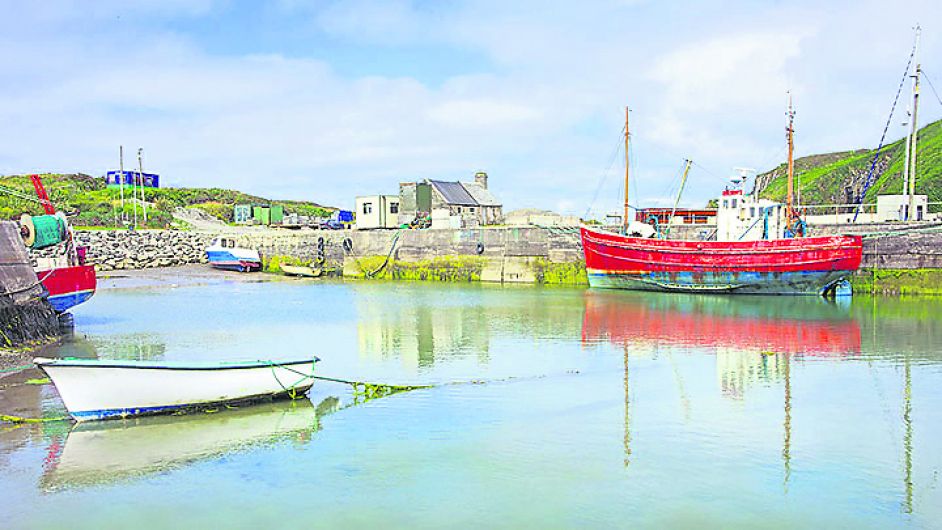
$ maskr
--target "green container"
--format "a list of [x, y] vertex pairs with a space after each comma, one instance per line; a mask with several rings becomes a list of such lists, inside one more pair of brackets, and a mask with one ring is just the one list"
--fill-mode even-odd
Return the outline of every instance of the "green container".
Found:
[[270, 208], [270, 218], [271, 224], [282, 224], [284, 217], [284, 210], [283, 206], [279, 205], [272, 205]]
[[258, 224], [265, 225], [269, 225], [271, 221], [271, 211], [269, 207], [253, 207], [253, 215]]

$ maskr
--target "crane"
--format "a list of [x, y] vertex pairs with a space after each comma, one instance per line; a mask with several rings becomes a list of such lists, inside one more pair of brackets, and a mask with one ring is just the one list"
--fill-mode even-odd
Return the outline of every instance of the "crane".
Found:
[[40, 177], [38, 174], [33, 174], [29, 176], [38, 198], [46, 214], [51, 215], [55, 215], [55, 208], [48, 196], [48, 195]]

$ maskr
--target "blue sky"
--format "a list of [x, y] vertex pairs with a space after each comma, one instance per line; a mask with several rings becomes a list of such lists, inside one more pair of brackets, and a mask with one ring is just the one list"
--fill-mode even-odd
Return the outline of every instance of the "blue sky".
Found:
[[[942, 89], [942, 6], [937, 2], [663, 2], [640, 0], [581, 2], [471, 0], [451, 2], [148, 0], [125, 2], [114, 0], [25, 2], [0, 0], [0, 174], [51, 171], [102, 174], [117, 164], [118, 145], [145, 150], [145, 169], [160, 172], [165, 185], [230, 187], [270, 197], [306, 199], [337, 206], [352, 206], [354, 195], [395, 192], [399, 182], [424, 178], [469, 179], [476, 170], [488, 170], [492, 189], [508, 209], [539, 207], [580, 215], [614, 210], [620, 202], [623, 161], [615, 154], [626, 104], [632, 108], [634, 203], [658, 206], [672, 202], [685, 156], [696, 162], [682, 204], [699, 205], [720, 192], [733, 167], [771, 168], [784, 160], [784, 108], [787, 89], [796, 98], [797, 155], [877, 145], [912, 44], [912, 26], [923, 24], [921, 61], [930, 79]], [[924, 123], [942, 116], [942, 107], [926, 85], [920, 114]], [[889, 128], [893, 140], [904, 134], [899, 116]]]

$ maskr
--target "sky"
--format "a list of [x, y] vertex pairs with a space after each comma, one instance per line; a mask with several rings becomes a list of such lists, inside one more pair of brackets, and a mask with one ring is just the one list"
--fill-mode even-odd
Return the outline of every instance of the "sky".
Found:
[[[227, 187], [271, 198], [308, 200], [349, 209], [357, 195], [398, 193], [398, 182], [424, 179], [471, 180], [477, 170], [487, 171], [492, 192], [504, 203], [504, 209], [542, 208], [591, 218], [619, 208], [622, 201], [624, 164], [620, 146], [626, 106], [630, 108], [632, 205], [662, 206], [674, 203], [685, 158], [694, 162], [680, 205], [701, 206], [723, 189], [736, 166], [765, 171], [785, 161], [785, 94], [791, 92], [796, 110], [796, 156], [878, 145], [913, 45], [913, 26], [922, 24], [919, 59], [928, 78], [942, 91], [942, 1], [706, 1], [604, 0], [580, 2], [545, 0], [388, 1], [110, 0], [0, 1], [0, 174], [77, 171], [99, 176], [118, 166], [118, 145], [125, 146], [125, 165], [137, 165], [136, 150], [143, 147], [145, 171], [161, 173], [162, 186]], [[922, 124], [942, 117], [942, 104], [924, 83], [919, 113]], [[887, 139], [901, 138], [909, 91], [906, 85]]]

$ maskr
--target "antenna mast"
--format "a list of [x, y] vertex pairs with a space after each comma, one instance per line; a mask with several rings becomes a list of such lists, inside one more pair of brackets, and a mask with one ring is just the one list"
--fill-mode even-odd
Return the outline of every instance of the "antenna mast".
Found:
[[916, 174], [917, 141], [918, 131], [917, 119], [918, 113], [919, 87], [919, 81], [921, 73], [921, 66], [918, 60], [918, 47], [921, 31], [921, 27], [917, 25], [915, 29], [915, 42], [914, 57], [916, 61], [915, 73], [913, 76], [913, 109], [911, 123], [911, 131], [909, 145], [911, 152], [908, 162], [910, 164], [908, 174], [909, 179], [908, 188], [908, 209], [906, 217], [910, 222], [915, 218], [913, 214]]
[[143, 221], [146, 228], [148, 219], [147, 212], [147, 207], [146, 200], [144, 194], [145, 190], [144, 181], [143, 165], [142, 163], [143, 149], [139, 148], [137, 153], [139, 165], [139, 175], [141, 187], [141, 198], [143, 210]]
[[629, 140], [630, 136], [629, 131], [629, 109], [626, 105], [625, 110], [625, 178], [624, 201], [623, 224], [626, 234], [630, 223], [629, 216], [629, 182], [630, 170], [629, 147]]

